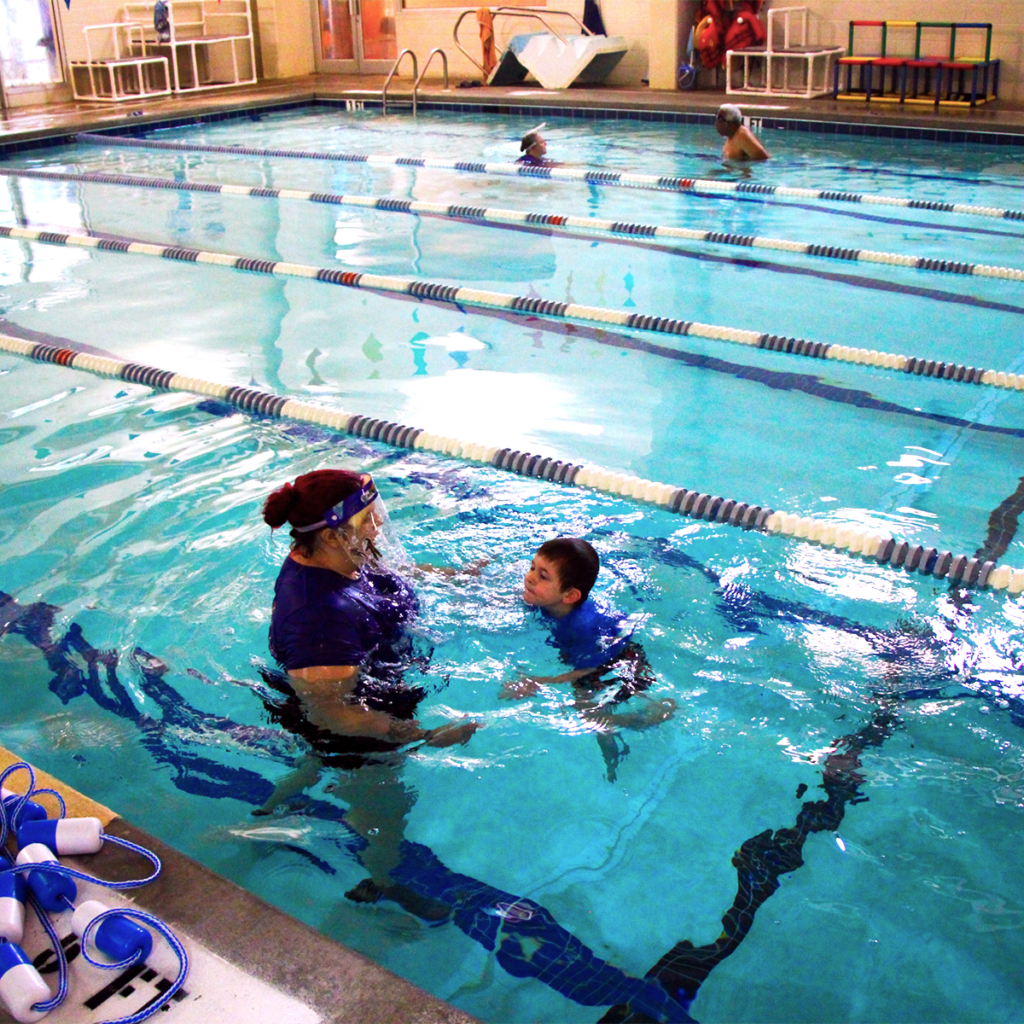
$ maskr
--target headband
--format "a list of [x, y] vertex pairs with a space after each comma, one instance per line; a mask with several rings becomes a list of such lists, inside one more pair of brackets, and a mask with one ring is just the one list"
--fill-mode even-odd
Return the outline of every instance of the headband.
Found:
[[300, 527], [293, 527], [293, 533], [305, 533], [325, 527], [337, 528], [345, 523], [369, 506], [379, 497], [373, 479], [368, 477], [366, 481], [359, 490], [345, 498], [343, 502], [327, 510], [322, 520], [316, 523]]

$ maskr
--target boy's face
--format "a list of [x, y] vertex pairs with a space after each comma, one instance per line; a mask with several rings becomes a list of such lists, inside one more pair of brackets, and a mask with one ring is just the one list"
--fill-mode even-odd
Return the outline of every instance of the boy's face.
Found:
[[576, 588], [563, 589], [558, 563], [538, 553], [534, 556], [524, 581], [523, 599], [528, 605], [555, 612], [570, 610], [580, 599], [580, 591]]

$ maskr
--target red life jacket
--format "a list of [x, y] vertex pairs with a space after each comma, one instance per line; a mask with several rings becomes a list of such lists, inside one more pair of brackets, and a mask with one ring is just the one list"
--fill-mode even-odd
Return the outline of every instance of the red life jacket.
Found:
[[726, 50], [763, 44], [767, 36], [766, 29], [757, 17], [764, 0], [703, 0], [694, 32], [694, 46], [704, 66], [710, 68], [724, 65]]
[[727, 17], [720, 0], [705, 0], [700, 9], [694, 35], [694, 46], [704, 67], [711, 68], [719, 66], [724, 62], [724, 51], [722, 44], [727, 26]]
[[766, 29], [755, 14], [750, 12], [745, 12], [736, 14], [724, 37], [724, 50], [737, 50], [752, 46], [764, 45], [767, 37]]

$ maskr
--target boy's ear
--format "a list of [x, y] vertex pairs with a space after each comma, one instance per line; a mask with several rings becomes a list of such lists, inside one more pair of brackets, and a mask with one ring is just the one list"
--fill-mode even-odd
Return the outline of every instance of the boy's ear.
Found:
[[572, 587], [563, 592], [562, 599], [565, 604], [574, 605], [579, 604], [583, 596], [580, 588]]

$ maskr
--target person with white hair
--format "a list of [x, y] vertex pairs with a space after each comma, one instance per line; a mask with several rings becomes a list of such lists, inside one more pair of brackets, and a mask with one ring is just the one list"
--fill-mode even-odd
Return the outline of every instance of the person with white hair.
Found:
[[734, 161], [758, 161], [770, 159], [770, 155], [757, 139], [744, 124], [740, 108], [732, 104], [723, 104], [718, 110], [715, 121], [715, 126], [718, 133], [725, 138], [722, 150], [722, 159]]

